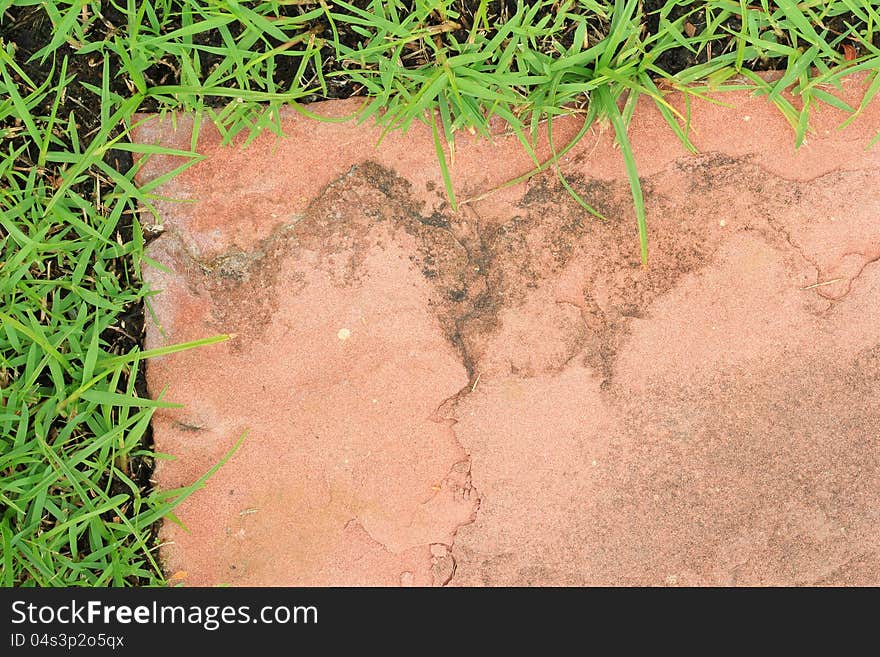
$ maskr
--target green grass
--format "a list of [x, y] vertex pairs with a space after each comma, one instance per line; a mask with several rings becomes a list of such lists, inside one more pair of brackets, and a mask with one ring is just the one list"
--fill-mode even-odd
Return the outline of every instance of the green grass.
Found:
[[[156, 456], [149, 443], [149, 424], [153, 411], [174, 401], [146, 399], [142, 384], [143, 363], [153, 354], [142, 351], [139, 317], [150, 294], [141, 281], [141, 267], [146, 261], [141, 221], [154, 213], [155, 190], [162, 179], [137, 189], [130, 155], [148, 156], [164, 149], [130, 144], [127, 136], [135, 111], [188, 110], [212, 118], [227, 138], [280, 129], [278, 109], [319, 96], [357, 92], [368, 97], [358, 120], [377, 120], [388, 130], [405, 130], [417, 120], [431, 126], [451, 206], [461, 203], [450, 183], [456, 131], [474, 130], [487, 136], [490, 117], [504, 118], [535, 162], [532, 174], [551, 168], [579, 203], [592, 212], [556, 164], [573, 141], [542, 163], [534, 153], [539, 128], [559, 116], [576, 112], [585, 118], [581, 136], [594, 121], [607, 123], [617, 136], [634, 197], [634, 246], [648, 264], [649, 230], [635, 160], [625, 131], [639, 96], [655, 101], [671, 130], [688, 146], [687, 119], [665, 103], [660, 88], [681, 89], [696, 103], [707, 89], [749, 88], [773, 101], [792, 126], [792, 139], [799, 144], [808, 136], [810, 109], [823, 102], [856, 114], [880, 88], [880, 14], [875, 3], [858, 0], [714, 0], [696, 3], [668, 0], [648, 17], [636, 0], [542, 0], [532, 3], [471, 1], [473, 21], [467, 26], [458, 0], [233, 2], [213, 0], [83, 1], [0, 0], [0, 333], [0, 584], [8, 586], [164, 584], [155, 544], [155, 525], [206, 479], [178, 491], [153, 491], [148, 480]], [[843, 74], [865, 71], [872, 79], [862, 107], [847, 107], [833, 94]], [[781, 79], [768, 83], [750, 70], [770, 63], [785, 69]], [[665, 71], [664, 60], [685, 53], [693, 60], [674, 76]], [[13, 46], [48, 24], [43, 43]], [[182, 169], [199, 159], [185, 150]], [[781, 93], [788, 87], [798, 102]]]

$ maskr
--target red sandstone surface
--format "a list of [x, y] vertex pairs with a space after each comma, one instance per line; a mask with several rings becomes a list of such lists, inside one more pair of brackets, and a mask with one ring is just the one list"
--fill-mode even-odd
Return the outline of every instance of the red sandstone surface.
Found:
[[[650, 267], [640, 267], [634, 212], [619, 153], [609, 131], [597, 126], [560, 164], [569, 182], [608, 219], [597, 220], [571, 199], [552, 170], [496, 193], [485, 194], [531, 167], [517, 139], [499, 134], [491, 143], [460, 134], [452, 172], [460, 209], [448, 206], [428, 127], [384, 138], [376, 126], [317, 122], [286, 110], [280, 118], [285, 137], [263, 134], [247, 147], [221, 145], [217, 131], [202, 124], [196, 148], [205, 158], [157, 190], [164, 233], [150, 246], [150, 255], [168, 270], [147, 269], [156, 321], [146, 329], [149, 348], [230, 332], [228, 342], [150, 360], [149, 390], [184, 407], [157, 411], [153, 424], [157, 449], [175, 457], [158, 465], [157, 484], [166, 490], [193, 483], [247, 431], [242, 447], [177, 513], [186, 528], [166, 522], [162, 554], [169, 571], [189, 585], [785, 585], [880, 584], [880, 146], [865, 149], [880, 124], [880, 102], [872, 103], [846, 131], [836, 130], [844, 116], [827, 106], [817, 108], [808, 142], [795, 153], [791, 128], [767, 101], [739, 92], [722, 96], [729, 107], [697, 102], [691, 116], [696, 155], [684, 149], [649, 102], [640, 104], [630, 131], [645, 190], [651, 244]], [[148, 116], [136, 130], [137, 141], [189, 149], [193, 118], [179, 115], [175, 121]], [[142, 185], [181, 163], [173, 157], [150, 157], [138, 177]], [[358, 100], [314, 104], [309, 110], [328, 117], [350, 114]], [[579, 128], [573, 117], [553, 124], [560, 145]], [[857, 104], [863, 83], [854, 77], [844, 87], [845, 97]]]

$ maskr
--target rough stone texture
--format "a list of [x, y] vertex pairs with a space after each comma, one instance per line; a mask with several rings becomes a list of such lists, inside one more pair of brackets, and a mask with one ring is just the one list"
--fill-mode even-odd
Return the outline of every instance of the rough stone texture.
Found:
[[[880, 103], [873, 102], [844, 133], [835, 129], [843, 115], [823, 105], [813, 114], [815, 131], [795, 154], [790, 126], [765, 100], [737, 93], [723, 96], [731, 108], [696, 102], [690, 117], [699, 154], [687, 153], [649, 103], [641, 103], [630, 132], [644, 184], [650, 228], [651, 267], [640, 268], [634, 216], [621, 160], [608, 131], [596, 128], [563, 160], [562, 170], [573, 187], [608, 219], [598, 220], [572, 201], [553, 171], [485, 196], [486, 192], [531, 168], [516, 139], [499, 134], [492, 144], [464, 134], [457, 140], [453, 174], [460, 210], [447, 204], [429, 130], [417, 125], [406, 135], [391, 134], [375, 149], [380, 130], [370, 125], [317, 123], [289, 111], [280, 118], [286, 138], [264, 134], [246, 148], [221, 146], [218, 133], [203, 124], [196, 149], [206, 158], [157, 190], [165, 232], [149, 250], [170, 272], [148, 269], [157, 324], [148, 325], [148, 348], [229, 332], [229, 342], [151, 360], [147, 375], [152, 393], [186, 406], [157, 412], [154, 425], [157, 448], [176, 457], [157, 468], [157, 483], [166, 490], [193, 482], [247, 430], [242, 448], [179, 510], [188, 531], [168, 522], [163, 530], [166, 566], [188, 584], [568, 585], [880, 584], [880, 147], [864, 148], [880, 124]], [[139, 141], [189, 148], [193, 119], [181, 115], [175, 124], [150, 117], [135, 131]], [[143, 185], [180, 163], [174, 157], [150, 157], [138, 176]], [[324, 116], [342, 116], [356, 109], [357, 100], [311, 106]], [[578, 130], [573, 118], [553, 125], [560, 144]], [[843, 91], [856, 104], [864, 82], [851, 77]]]

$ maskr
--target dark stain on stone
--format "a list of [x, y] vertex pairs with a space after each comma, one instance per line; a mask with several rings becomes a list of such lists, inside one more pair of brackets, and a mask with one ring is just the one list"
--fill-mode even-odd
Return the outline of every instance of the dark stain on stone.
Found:
[[[227, 295], [227, 303], [215, 303], [217, 325], [225, 331], [264, 330], [276, 305], [272, 295], [254, 295], [246, 290], [252, 285], [274, 290], [278, 259], [294, 257], [303, 250], [317, 254], [331, 279], [342, 287], [359, 282], [367, 252], [388, 241], [376, 233], [408, 234], [417, 246], [408, 259], [436, 291], [429, 302], [451, 344], [456, 347], [472, 381], [498, 322], [501, 309], [518, 307], [535, 290], [559, 275], [574, 258], [588, 266], [578, 301], [585, 328], [582, 337], [559, 346], [568, 355], [558, 361], [561, 368], [577, 353], [601, 376], [603, 389], [611, 387], [617, 353], [627, 336], [632, 319], [644, 317], [651, 302], [675, 286], [682, 275], [706, 266], [720, 241], [711, 238], [712, 210], [701, 191], [713, 189], [712, 197], [739, 204], [748, 216], [770, 215], [799, 191], [773, 178], [746, 158], [732, 158], [716, 153], [681, 158], [667, 171], [643, 180], [643, 192], [649, 220], [650, 267], [641, 267], [631, 191], [626, 181], [606, 181], [575, 173], [566, 178], [580, 196], [607, 219], [599, 219], [576, 202], [554, 174], [544, 174], [533, 179], [516, 207], [518, 212], [502, 223], [487, 222], [469, 205], [454, 213], [448, 207], [426, 214], [407, 180], [374, 162], [363, 162], [326, 186], [297, 222], [281, 226], [249, 255], [233, 250], [216, 258], [207, 269], [219, 270], [220, 276], [204, 275], [205, 284], [213, 295]], [[686, 207], [671, 204], [662, 193], [667, 177], [684, 175], [693, 194]], [[775, 193], [754, 199], [743, 198], [743, 190], [760, 186]], [[521, 373], [531, 369], [519, 363]]]
[[450, 224], [447, 218], [438, 212], [434, 211], [431, 215], [427, 216], [419, 215], [418, 218], [424, 225], [440, 228], [448, 228]]

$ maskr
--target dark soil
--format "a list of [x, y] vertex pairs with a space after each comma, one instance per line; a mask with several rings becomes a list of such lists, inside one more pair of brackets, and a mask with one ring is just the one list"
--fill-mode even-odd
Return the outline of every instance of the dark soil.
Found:
[[[58, 116], [75, 115], [83, 147], [100, 129], [100, 98], [84, 85], [102, 86], [102, 56], [97, 53], [78, 55], [70, 44], [61, 44], [54, 58], [31, 60], [31, 56], [50, 42], [54, 31], [51, 21], [41, 6], [10, 7], [0, 19], [0, 39], [4, 45], [14, 45], [16, 62], [37, 85], [58, 74], [57, 68], [66, 56], [68, 60], [67, 76], [73, 76], [58, 110]], [[115, 324], [102, 335], [110, 352], [123, 354], [143, 344], [145, 317], [143, 303], [136, 303], [125, 309]], [[126, 17], [110, 2], [102, 2], [100, 13], [88, 32], [89, 40], [98, 41], [126, 29]], [[695, 55], [685, 48], [665, 52], [656, 63], [671, 75], [706, 59], [706, 52]], [[461, 28], [444, 34], [440, 38], [464, 41], [474, 21], [474, 11], [479, 3], [472, 0], [461, 0], [453, 5], [460, 15], [455, 19]], [[361, 95], [364, 91], [345, 77], [327, 78], [327, 93], [315, 94], [305, 100], [312, 101]], [[179, 73], [170, 62], [155, 64], [143, 72], [147, 83], [153, 85], [179, 84]], [[299, 59], [277, 57], [273, 81], [282, 88], [291, 87]], [[109, 69], [115, 72], [109, 83], [111, 91], [123, 97], [130, 96], [133, 85], [123, 74], [117, 56], [110, 55]], [[697, 33], [706, 26], [701, 1], [672, 9], [671, 20], [689, 13], [688, 21]], [[142, 458], [132, 460], [130, 475], [146, 494], [151, 488], [152, 462]], [[644, 0], [645, 29], [648, 34], [655, 34], [660, 26], [657, 12], [665, 0]], [[503, 19], [515, 10], [516, 0], [495, 0], [489, 3], [488, 17], [490, 24]], [[135, 281], [136, 277], [130, 258], [121, 258], [105, 266], [122, 280]], [[106, 161], [119, 171], [126, 172], [132, 167], [131, 154], [113, 149], [106, 156]], [[135, 209], [130, 207], [120, 223], [117, 238], [124, 243], [132, 239], [132, 225]], [[215, 30], [194, 36], [196, 44], [223, 46], [221, 33]], [[329, 46], [322, 50], [324, 72], [342, 70], [342, 64], [336, 61]], [[846, 30], [846, 23], [858, 25], [859, 21], [850, 14], [833, 18], [827, 26], [836, 31]], [[29, 166], [36, 162], [38, 145], [29, 144], [20, 157], [20, 166]], [[360, 37], [347, 26], [337, 25], [342, 41], [351, 46], [356, 45]], [[279, 15], [294, 16], [310, 10], [306, 5], [286, 4], [279, 7]], [[772, 59], [746, 63], [755, 70], [771, 69], [785, 63]], [[318, 37], [329, 34], [330, 26], [323, 18], [310, 25], [310, 30]], [[201, 53], [202, 74], [206, 76], [220, 56]], [[93, 181], [74, 190], [85, 198], [97, 199]], [[147, 396], [144, 370], [141, 366], [135, 388], [140, 395]], [[26, 144], [26, 132], [9, 140], [6, 149], [11, 150]], [[70, 267], [60, 262], [53, 270], [59, 278], [69, 275]], [[49, 96], [44, 107], [35, 108], [34, 113], [48, 115], [53, 98]], [[180, 27], [179, 21], [171, 20], [163, 29], [166, 33]], [[157, 110], [155, 101], [149, 100], [141, 107], [141, 111]], [[243, 31], [240, 25], [227, 26], [234, 38]], [[280, 44], [271, 37], [265, 36], [266, 50]], [[112, 184], [107, 180], [100, 192], [103, 196], [113, 191]], [[314, 64], [306, 72], [306, 80], [315, 80]], [[152, 448], [152, 437], [148, 429], [144, 447]], [[405, 64], [415, 66], [424, 63], [415, 56]], [[368, 0], [351, 0], [355, 6], [365, 7]], [[739, 30], [738, 21], [730, 20], [727, 28]], [[59, 171], [45, 170], [43, 176], [56, 176]], [[603, 25], [597, 18], [595, 29], [601, 32]], [[225, 99], [216, 99], [216, 105], [225, 104]], [[875, 37], [875, 44], [880, 47], [880, 37]], [[562, 34], [563, 46], [569, 35]], [[123, 390], [127, 382], [120, 380], [120, 386]], [[48, 380], [41, 383], [51, 386]]]

